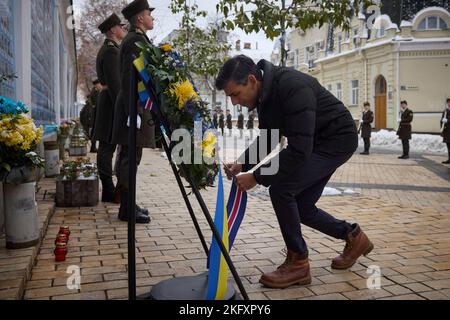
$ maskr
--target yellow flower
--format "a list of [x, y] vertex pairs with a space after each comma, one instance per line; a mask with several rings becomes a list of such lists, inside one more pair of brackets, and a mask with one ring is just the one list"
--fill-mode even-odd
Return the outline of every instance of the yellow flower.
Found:
[[211, 132], [207, 132], [207, 133], [204, 140], [203, 139], [202, 145], [203, 153], [204, 157], [212, 158], [215, 154], [215, 148], [217, 141], [217, 139], [215, 135]]
[[178, 103], [178, 109], [182, 110], [187, 102], [192, 99], [198, 99], [199, 97], [197, 93], [196, 93], [192, 84], [190, 81], [187, 80], [183, 82], [180, 82], [172, 86], [169, 90], [172, 95], [177, 99]]
[[172, 51], [172, 46], [169, 44], [164, 44], [160, 46], [160, 49], [164, 52], [168, 52]]

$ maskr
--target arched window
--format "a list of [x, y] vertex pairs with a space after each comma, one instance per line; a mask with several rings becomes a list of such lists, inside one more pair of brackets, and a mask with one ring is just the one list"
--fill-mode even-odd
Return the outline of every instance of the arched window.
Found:
[[443, 30], [448, 29], [448, 25], [447, 24], [442, 18], [435, 16], [430, 16], [425, 18], [420, 22], [418, 26], [418, 30]]

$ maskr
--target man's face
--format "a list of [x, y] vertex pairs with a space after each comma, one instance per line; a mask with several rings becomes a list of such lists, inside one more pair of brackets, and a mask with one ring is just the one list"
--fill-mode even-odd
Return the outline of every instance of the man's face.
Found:
[[111, 29], [112, 33], [116, 36], [119, 41], [121, 41], [126, 37], [127, 33], [127, 32], [125, 27], [120, 25], [116, 25]]
[[365, 112], [369, 111], [370, 107], [371, 106], [366, 106], [368, 105], [364, 106], [364, 110]]
[[95, 84], [95, 88], [97, 91], [101, 91], [102, 89], [102, 85], [100, 83], [96, 83], [98, 84]]
[[234, 80], [229, 81], [224, 90], [226, 95], [230, 97], [233, 105], [240, 105], [249, 109], [249, 110], [253, 110], [257, 105], [259, 97], [258, 82], [253, 75], [249, 75], [248, 79], [246, 84], [242, 85], [243, 84], [237, 84]]
[[403, 110], [404, 110], [409, 106], [406, 104], [401, 104], [402, 111]]
[[448, 102], [447, 100], [447, 105], [449, 109], [450, 107], [450, 99]]
[[150, 10], [144, 10], [140, 15], [139, 20], [142, 24], [145, 30], [143, 31], [149, 31], [154, 29], [154, 19]]

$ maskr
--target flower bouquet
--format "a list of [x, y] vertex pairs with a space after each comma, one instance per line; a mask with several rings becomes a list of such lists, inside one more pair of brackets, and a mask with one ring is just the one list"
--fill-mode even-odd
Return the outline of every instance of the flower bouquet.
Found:
[[[212, 123], [207, 105], [202, 99], [180, 57], [169, 44], [164, 44], [158, 47], [150, 46], [144, 43], [138, 43], [142, 53], [140, 59], [144, 61], [144, 69], [139, 73], [145, 72], [151, 79], [147, 85], [152, 90], [154, 102], [153, 107], [163, 122], [164, 129], [172, 133], [179, 128], [189, 131], [190, 139], [190, 161], [182, 161], [186, 166], [187, 172], [192, 179], [197, 188], [202, 189], [213, 185], [219, 169], [219, 165], [216, 159], [216, 149], [217, 139], [212, 130]], [[185, 178], [184, 173], [181, 169], [179, 174]], [[198, 160], [198, 154], [202, 155], [201, 161]], [[201, 130], [194, 130], [200, 126]], [[187, 159], [185, 154], [182, 159]]]
[[61, 169], [61, 173], [56, 182], [56, 205], [59, 207], [89, 207], [97, 205], [99, 200], [99, 185], [97, 169], [96, 165], [86, 158], [79, 158], [73, 161], [65, 161]]
[[43, 131], [42, 127], [37, 128], [29, 114], [29, 111], [23, 103], [14, 101], [10, 99], [0, 96], [0, 179], [10, 183], [19, 184], [28, 181], [35, 180], [34, 171], [33, 169], [44, 165], [44, 160], [33, 151], [42, 139]]

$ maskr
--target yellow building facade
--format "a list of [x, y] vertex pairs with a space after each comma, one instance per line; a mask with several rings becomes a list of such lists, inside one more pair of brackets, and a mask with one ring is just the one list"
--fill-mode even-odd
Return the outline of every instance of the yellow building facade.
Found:
[[[439, 7], [429, 7], [418, 12], [412, 21], [402, 21], [400, 27], [393, 23], [387, 14], [373, 18], [362, 15], [353, 18], [351, 30], [347, 31], [337, 30], [330, 31], [330, 26], [305, 31], [295, 30], [290, 33], [288, 66], [310, 74], [317, 78], [325, 88], [329, 90], [347, 106], [356, 120], [361, 117], [362, 104], [366, 101], [370, 102], [376, 116], [374, 127], [378, 129], [397, 129], [397, 123], [400, 101], [406, 100], [415, 114], [413, 125], [413, 132], [439, 133], [440, 129], [440, 118], [446, 104], [446, 99], [450, 97], [450, 12]], [[276, 51], [272, 58], [277, 59]]]

